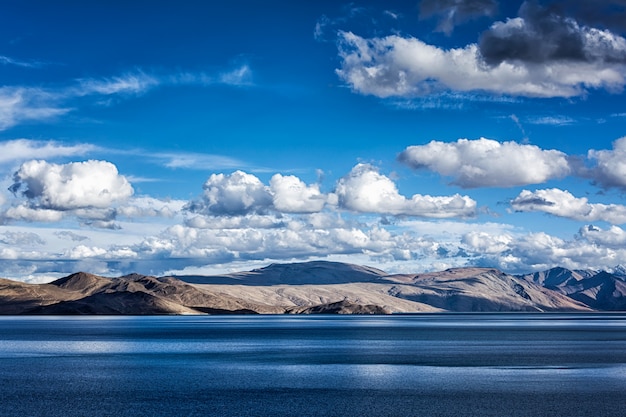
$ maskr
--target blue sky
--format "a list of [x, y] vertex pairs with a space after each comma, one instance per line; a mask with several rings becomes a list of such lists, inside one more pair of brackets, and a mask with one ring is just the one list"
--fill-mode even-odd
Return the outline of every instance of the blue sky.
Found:
[[552, 1], [500, 2], [496, 0], [317, 2], [131, 2], [27, 1], [5, 2], [0, 9], [0, 227], [0, 276], [39, 283], [80, 270], [111, 276], [137, 272], [155, 275], [239, 271], [272, 263], [324, 259], [366, 264], [391, 272], [420, 272], [467, 265], [494, 266], [512, 274], [556, 267], [609, 269], [626, 261], [626, 142], [624, 88], [626, 81], [626, 7], [621, 1]]

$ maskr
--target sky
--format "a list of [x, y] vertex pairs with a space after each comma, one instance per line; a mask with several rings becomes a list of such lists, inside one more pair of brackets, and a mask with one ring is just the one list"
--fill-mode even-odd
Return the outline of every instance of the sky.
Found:
[[608, 269], [626, 263], [626, 2], [622, 0], [530, 1], [467, 0], [303, 1], [70, 1], [8, 0], [0, 4], [0, 277], [43, 283], [79, 270], [114, 277], [134, 272], [153, 275], [210, 274], [249, 270], [273, 263], [325, 260], [370, 265], [392, 273], [416, 273], [465, 266], [495, 267], [509, 273], [526, 273], [560, 266], [572, 269]]

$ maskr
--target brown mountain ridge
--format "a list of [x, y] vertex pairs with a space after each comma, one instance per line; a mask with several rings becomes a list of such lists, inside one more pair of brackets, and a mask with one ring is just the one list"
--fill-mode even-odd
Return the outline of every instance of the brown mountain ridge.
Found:
[[513, 276], [492, 268], [454, 268], [439, 272], [416, 274], [388, 274], [376, 268], [336, 262], [315, 261], [309, 262], [271, 265], [250, 271], [223, 275], [158, 277], [135, 274], [112, 278], [79, 272], [46, 284], [30, 284], [0, 278], [0, 314], [91, 314], [95, 315], [214, 314], [378, 314], [432, 312], [530, 312], [620, 310], [626, 309], [626, 284], [622, 277], [603, 271], [571, 271], [561, 268], [520, 276]]

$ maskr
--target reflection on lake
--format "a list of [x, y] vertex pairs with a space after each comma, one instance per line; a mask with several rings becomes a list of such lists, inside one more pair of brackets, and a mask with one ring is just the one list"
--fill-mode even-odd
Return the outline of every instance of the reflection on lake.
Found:
[[2, 416], [144, 416], [167, 415], [190, 416], [365, 416], [485, 416], [571, 416], [575, 415], [626, 416], [626, 314], [431, 314], [388, 316], [233, 316], [87, 317], [0, 317], [0, 411]]

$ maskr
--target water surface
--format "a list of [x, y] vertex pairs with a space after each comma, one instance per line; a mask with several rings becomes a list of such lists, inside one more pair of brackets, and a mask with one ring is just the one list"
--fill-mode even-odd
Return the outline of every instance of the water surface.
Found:
[[189, 316], [129, 317], [0, 317], [0, 415], [5, 416], [360, 416], [626, 416], [626, 314], [437, 314], [388, 316]]

